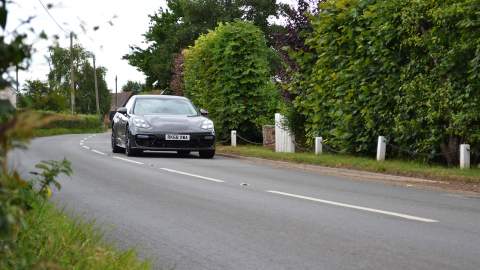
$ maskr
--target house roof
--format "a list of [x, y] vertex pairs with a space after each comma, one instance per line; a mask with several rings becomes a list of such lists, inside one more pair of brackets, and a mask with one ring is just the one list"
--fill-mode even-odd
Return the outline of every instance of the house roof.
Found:
[[111, 102], [110, 111], [116, 111], [117, 108], [125, 106], [128, 101], [133, 94], [132, 92], [121, 92], [117, 94], [113, 93], [111, 95]]

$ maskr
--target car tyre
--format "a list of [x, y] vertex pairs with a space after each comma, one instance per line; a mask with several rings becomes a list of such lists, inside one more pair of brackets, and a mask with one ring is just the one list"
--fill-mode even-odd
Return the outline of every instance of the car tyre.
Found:
[[125, 145], [125, 154], [128, 156], [136, 156], [142, 153], [142, 151], [137, 149], [133, 149], [131, 146], [131, 142], [130, 138], [131, 136], [127, 126], [127, 131]]
[[213, 158], [215, 154], [215, 150], [203, 150], [199, 151], [199, 154], [201, 158], [209, 159]]
[[121, 153], [125, 151], [126, 150], [122, 148], [118, 146], [117, 147], [116, 141], [116, 137], [114, 132], [112, 129], [111, 142], [112, 152], [115, 153]]

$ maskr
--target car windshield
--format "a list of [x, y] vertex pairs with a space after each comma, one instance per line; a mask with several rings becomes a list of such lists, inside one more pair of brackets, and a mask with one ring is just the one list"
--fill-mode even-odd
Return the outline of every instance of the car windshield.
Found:
[[144, 98], [140, 98], [136, 100], [134, 108], [134, 114], [139, 115], [154, 114], [177, 115], [185, 115], [189, 116], [193, 115], [197, 115], [198, 113], [191, 103], [189, 101], [181, 99], [176, 99], [156, 98], [152, 99]]

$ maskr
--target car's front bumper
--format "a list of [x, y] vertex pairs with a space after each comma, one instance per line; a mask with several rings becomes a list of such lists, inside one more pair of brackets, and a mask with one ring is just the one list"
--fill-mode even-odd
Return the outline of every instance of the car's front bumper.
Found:
[[177, 151], [181, 150], [188, 151], [215, 150], [215, 135], [210, 132], [203, 132], [201, 133], [176, 133], [174, 134], [189, 135], [191, 139], [187, 141], [173, 140], [165, 140], [165, 133], [149, 134], [142, 134], [132, 135], [131, 141], [132, 143], [132, 148], [136, 149], [158, 151]]

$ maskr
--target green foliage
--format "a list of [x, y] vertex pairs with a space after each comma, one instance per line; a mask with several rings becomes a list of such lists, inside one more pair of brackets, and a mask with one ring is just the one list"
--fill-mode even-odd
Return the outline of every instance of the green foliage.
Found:
[[17, 95], [17, 106], [20, 108], [28, 108], [34, 110], [66, 111], [68, 107], [69, 102], [65, 94], [59, 91], [50, 88], [48, 84], [39, 80], [27, 80], [22, 92]]
[[28, 229], [20, 232], [16, 241], [16, 250], [10, 250], [0, 255], [0, 269], [7, 270], [56, 269], [64, 269], [115, 270], [119, 269], [132, 270], [151, 269], [150, 263], [140, 261], [133, 250], [119, 251], [105, 242], [102, 234], [97, 226], [91, 222], [85, 222], [82, 217], [72, 217], [63, 211], [59, 211], [51, 202], [36, 200], [32, 205], [32, 210], [26, 214], [25, 223]]
[[56, 190], [61, 190], [61, 185], [56, 178], [59, 175], [63, 174], [68, 176], [72, 174], [71, 164], [68, 160], [64, 159], [61, 161], [50, 160], [48, 161], [42, 161], [34, 167], [42, 171], [39, 173], [37, 172], [31, 173], [37, 176], [31, 181], [38, 186], [38, 191], [41, 196], [45, 198], [49, 198], [49, 190], [50, 186], [55, 186]]
[[21, 67], [31, 56], [31, 46], [26, 42], [27, 34], [14, 31], [12, 34], [6, 31], [7, 18], [8, 16], [7, 4], [11, 4], [6, 0], [0, 0], [0, 89], [10, 85], [12, 80], [8, 77], [8, 71], [15, 67]]
[[42, 171], [36, 181], [40, 182], [40, 189], [35, 189], [35, 182], [25, 180], [20, 176], [18, 172], [9, 168], [8, 157], [9, 152], [16, 148], [25, 148], [29, 140], [33, 134], [33, 130], [44, 125], [55, 118], [53, 117], [23, 112], [23, 113], [6, 116], [2, 116], [2, 121], [0, 124], [0, 160], [1, 164], [0, 173], [0, 254], [7, 252], [12, 248], [20, 231], [25, 228], [25, 223], [24, 219], [26, 212], [32, 208], [33, 201], [40, 196], [45, 197], [48, 193], [52, 184], [60, 188], [59, 183], [54, 179], [60, 174], [71, 174], [70, 164], [66, 161], [60, 162], [48, 161], [40, 163], [37, 168]]
[[167, 9], [160, 9], [158, 13], [150, 16], [150, 28], [145, 34], [145, 42], [151, 45], [147, 48], [131, 47], [132, 52], [123, 57], [131, 64], [147, 75], [146, 84], [148, 88], [155, 87], [162, 89], [168, 89], [172, 75], [172, 66], [174, 57], [184, 49], [193, 44], [200, 35], [215, 27], [221, 22], [229, 22], [240, 18], [252, 21], [263, 30], [267, 37], [271, 37], [272, 28], [267, 19], [271, 16], [277, 16], [278, 6], [275, 0], [234, 0], [230, 1], [210, 0], [197, 1], [191, 0], [167, 0]]
[[[93, 68], [89, 62], [85, 62], [80, 71], [81, 75], [77, 82], [76, 95], [76, 112], [86, 114], [96, 114], [96, 102], [95, 83], [94, 79], [95, 77]], [[110, 111], [111, 97], [110, 93], [108, 89], [107, 84], [105, 80], [106, 73], [106, 69], [102, 67], [97, 67], [96, 70], [97, 81], [99, 98], [100, 112], [101, 115], [105, 115]]]
[[271, 122], [277, 105], [278, 93], [270, 77], [269, 65], [267, 61], [269, 52], [265, 39], [260, 29], [250, 23], [238, 21], [232, 23], [220, 24], [215, 30], [203, 35], [195, 42], [195, 46], [188, 49], [185, 53], [184, 75], [185, 85], [185, 95], [191, 98], [195, 104], [208, 110], [215, 123], [216, 130], [220, 133], [220, 137], [224, 137], [230, 130], [235, 129], [243, 136], [258, 137], [261, 125]]
[[480, 121], [479, 117], [480, 99], [478, 72], [480, 61], [480, 32], [476, 30], [480, 22], [479, 12], [480, 0], [424, 1], [343, 0], [322, 2], [319, 14], [312, 19], [313, 31], [308, 37], [306, 42], [312, 52], [300, 51], [295, 56], [300, 68], [289, 88], [291, 92], [298, 95], [294, 103], [297, 110], [305, 115], [307, 136], [311, 138], [318, 134], [328, 139], [334, 147], [352, 153], [374, 153], [377, 135], [386, 135], [390, 143], [407, 149], [411, 152], [425, 153], [427, 159], [433, 159], [441, 153], [449, 164], [456, 162], [458, 145], [464, 141], [474, 145], [474, 152], [479, 150]]
[[35, 113], [37, 113], [43, 116], [48, 116], [56, 118], [48, 123], [42, 126], [42, 129], [54, 129], [58, 128], [73, 129], [82, 129], [91, 130], [98, 129], [103, 127], [102, 119], [95, 115], [78, 115], [62, 114], [51, 112], [40, 111]]
[[126, 84], [122, 86], [122, 91], [125, 92], [132, 92], [135, 94], [137, 94], [144, 91], [146, 88], [144, 84], [143, 83], [129, 80]]
[[[76, 113], [95, 114], [96, 112], [95, 80], [94, 69], [90, 63], [91, 53], [85, 50], [82, 46], [77, 44], [73, 48], [72, 52], [68, 49], [57, 46], [50, 48], [50, 60], [52, 68], [48, 75], [48, 85], [45, 84], [48, 94], [42, 98], [35, 94], [35, 91], [27, 91], [30, 89], [25, 89], [20, 100], [22, 106], [30, 109], [41, 110], [48, 110], [60, 112], [70, 109], [70, 101], [71, 81], [70, 58], [73, 57], [74, 72]], [[110, 109], [110, 103], [111, 97], [105, 80], [106, 70], [104, 67], [96, 67], [96, 73], [98, 86], [100, 110], [100, 114], [106, 114]]]

